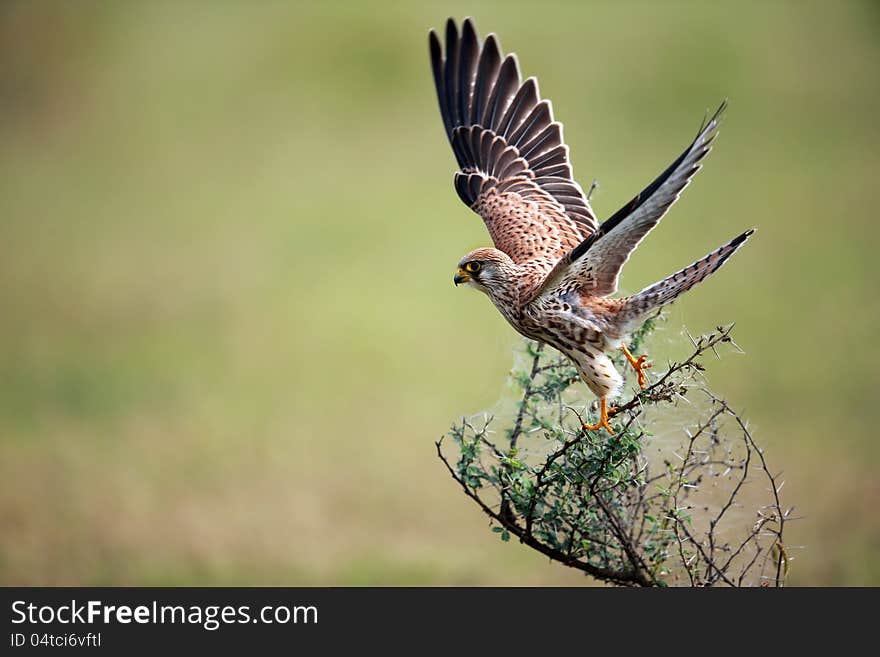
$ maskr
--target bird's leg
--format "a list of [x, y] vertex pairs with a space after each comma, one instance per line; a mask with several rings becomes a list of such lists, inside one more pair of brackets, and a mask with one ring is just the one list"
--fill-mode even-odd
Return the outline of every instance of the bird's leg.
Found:
[[638, 379], [638, 383], [641, 389], [645, 389], [647, 386], [647, 379], [643, 371], [644, 370], [652, 367], [652, 363], [646, 363], [647, 355], [642, 355], [636, 358], [631, 354], [625, 345], [622, 345], [621, 348], [623, 353], [636, 372]]
[[606, 398], [602, 396], [600, 403], [600, 419], [595, 425], [588, 425], [582, 421], [582, 427], [586, 430], [594, 431], [604, 427], [613, 436], [614, 432], [608, 421], [609, 419], [609, 412], [614, 413], [618, 409], [614, 408], [608, 409], [607, 406]]

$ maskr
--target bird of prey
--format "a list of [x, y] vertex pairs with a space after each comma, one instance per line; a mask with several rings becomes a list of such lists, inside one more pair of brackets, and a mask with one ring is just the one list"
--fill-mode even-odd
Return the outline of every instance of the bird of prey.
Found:
[[479, 248], [459, 260], [454, 284], [469, 284], [487, 295], [507, 321], [522, 335], [555, 348], [571, 359], [583, 381], [600, 400], [600, 418], [584, 429], [612, 431], [607, 400], [619, 394], [624, 380], [604, 351], [620, 349], [638, 375], [639, 386], [646, 388], [646, 356], [634, 357], [626, 347], [627, 336], [653, 311], [671, 302], [716, 271], [754, 232], [750, 229], [698, 261], [628, 298], [608, 298], [617, 291], [619, 272], [635, 248], [656, 225], [696, 174], [713, 141], [726, 102], [702, 125], [693, 141], [654, 181], [600, 225], [585, 194], [573, 177], [561, 124], [554, 119], [549, 99], [541, 100], [535, 78], [522, 81], [516, 55], [503, 56], [494, 33], [481, 44], [469, 17], [460, 30], [451, 18], [445, 26], [445, 52], [434, 29], [429, 36], [430, 57], [443, 124], [459, 166], [454, 178], [455, 189], [466, 205], [483, 218], [495, 248]]

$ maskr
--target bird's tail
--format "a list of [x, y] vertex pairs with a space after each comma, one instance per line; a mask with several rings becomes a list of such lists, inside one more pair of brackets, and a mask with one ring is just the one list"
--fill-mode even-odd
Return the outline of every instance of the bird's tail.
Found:
[[672, 302], [678, 297], [708, 277], [722, 266], [728, 258], [734, 254], [755, 231], [750, 229], [698, 261], [668, 277], [648, 287], [626, 300], [622, 315], [627, 326], [635, 327], [650, 312]]

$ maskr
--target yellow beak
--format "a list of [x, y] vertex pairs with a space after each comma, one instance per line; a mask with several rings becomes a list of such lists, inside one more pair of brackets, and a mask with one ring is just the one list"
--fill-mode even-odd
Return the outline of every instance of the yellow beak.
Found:
[[471, 280], [471, 275], [462, 268], [458, 268], [453, 280], [455, 285], [457, 286], [460, 284], [465, 283]]

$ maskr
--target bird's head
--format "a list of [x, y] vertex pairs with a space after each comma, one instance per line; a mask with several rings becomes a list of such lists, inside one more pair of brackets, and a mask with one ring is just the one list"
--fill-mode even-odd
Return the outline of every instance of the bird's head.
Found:
[[466, 255], [459, 261], [454, 280], [455, 285], [468, 284], [491, 296], [507, 289], [515, 274], [516, 266], [509, 256], [501, 251], [491, 248], [480, 248]]

